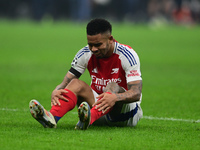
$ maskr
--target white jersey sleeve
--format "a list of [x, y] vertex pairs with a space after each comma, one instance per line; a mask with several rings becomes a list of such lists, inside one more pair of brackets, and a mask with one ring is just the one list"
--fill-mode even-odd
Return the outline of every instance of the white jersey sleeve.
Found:
[[[91, 56], [91, 52], [88, 47], [87, 45], [86, 47], [85, 47], [78, 51], [73, 60], [71, 64], [71, 67], [75, 70], [81, 74], [83, 74], [85, 71], [87, 67], [88, 62]], [[75, 73], [73, 71], [69, 71], [73, 74]]]
[[139, 58], [137, 54], [131, 47], [119, 44], [118, 45], [117, 50], [120, 55], [120, 57], [119, 57], [121, 60], [122, 66], [124, 70], [126, 75], [127, 83], [132, 81], [141, 80], [142, 80], [140, 68], [140, 62]]

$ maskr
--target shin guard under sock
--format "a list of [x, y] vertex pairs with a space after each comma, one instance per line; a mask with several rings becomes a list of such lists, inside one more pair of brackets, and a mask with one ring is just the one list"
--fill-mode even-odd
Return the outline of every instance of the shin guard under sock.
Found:
[[[104, 114], [103, 112], [98, 110], [99, 109], [96, 109], [95, 105], [92, 109], [91, 107], [90, 113], [91, 111], [91, 118], [90, 125], [95, 121], [101, 117], [107, 114], [108, 113], [112, 110], [112, 108], [108, 109]], [[110, 94], [112, 93], [106, 92]], [[99, 101], [101, 99], [100, 97]]]
[[94, 107], [90, 110], [91, 114], [91, 118], [90, 125], [101, 117], [105, 115], [111, 111], [113, 109], [111, 108], [104, 113], [101, 111], [100, 111]]
[[56, 122], [62, 117], [69, 111], [73, 109], [76, 106], [77, 102], [77, 98], [75, 94], [71, 91], [67, 89], [63, 89], [69, 92], [68, 93], [64, 93], [62, 94], [65, 98], [69, 100], [70, 101], [66, 101], [59, 99], [59, 101], [61, 105], [53, 105], [50, 111], [50, 112], [54, 117], [56, 121]]

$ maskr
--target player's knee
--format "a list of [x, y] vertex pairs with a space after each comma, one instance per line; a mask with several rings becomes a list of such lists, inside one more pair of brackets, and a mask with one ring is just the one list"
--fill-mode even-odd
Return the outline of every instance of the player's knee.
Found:
[[[122, 92], [122, 88], [115, 82], [110, 82], [110, 84], [109, 82], [104, 90], [104, 92], [110, 91], [114, 93], [121, 93]], [[124, 90], [123, 89], [123, 91], [124, 91]]]
[[79, 93], [84, 87], [83, 83], [81, 82], [84, 82], [78, 79], [72, 79], [68, 85], [65, 87], [75, 93]]
[[115, 82], [111, 82], [107, 84], [107, 87], [110, 87], [108, 86], [113, 87], [119, 87], [119, 85]]

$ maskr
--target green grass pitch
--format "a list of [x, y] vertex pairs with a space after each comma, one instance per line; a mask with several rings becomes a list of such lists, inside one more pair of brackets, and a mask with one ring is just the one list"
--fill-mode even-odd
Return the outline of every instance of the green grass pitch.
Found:
[[[140, 58], [143, 81], [143, 100], [141, 105], [144, 113], [144, 118], [141, 119], [137, 126], [133, 128], [127, 127], [123, 128], [117, 127], [103, 127], [91, 126], [87, 131], [75, 131], [74, 127], [78, 120], [77, 112], [76, 108], [67, 114], [59, 121], [57, 129], [48, 129], [44, 128], [32, 118], [29, 112], [29, 101], [37, 98], [48, 111], [50, 108], [51, 91], [62, 81], [64, 76], [70, 67], [70, 63], [78, 50], [87, 44], [85, 28], [85, 24], [74, 24], [67, 22], [52, 23], [44, 22], [40, 24], [28, 22], [20, 22], [0, 21], [0, 120], [0, 150], [11, 150], [54, 149], [58, 150], [69, 149], [86, 150], [90, 149], [94, 150], [117, 149], [121, 150], [136, 149], [195, 149], [200, 149], [200, 85], [200, 28], [197, 26], [191, 27], [173, 26], [169, 26], [157, 28], [152, 28], [146, 25], [113, 24], [113, 34], [116, 40], [122, 43], [132, 46], [138, 54]], [[89, 84], [90, 80], [87, 72], [80, 78]]]

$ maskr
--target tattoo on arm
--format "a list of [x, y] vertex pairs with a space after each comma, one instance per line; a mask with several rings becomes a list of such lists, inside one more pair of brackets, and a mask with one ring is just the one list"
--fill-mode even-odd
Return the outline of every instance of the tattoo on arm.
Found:
[[66, 84], [69, 84], [70, 81], [76, 77], [74, 76], [71, 78], [66, 77]]
[[74, 76], [71, 78], [70, 78], [66, 76], [65, 77], [64, 81], [66, 82], [63, 82], [59, 85], [58, 85], [56, 89], [59, 90], [59, 89], [63, 89], [69, 84], [72, 79], [76, 78], [76, 76]]
[[142, 89], [142, 82], [138, 82], [140, 83], [128, 84], [128, 88], [129, 90], [138, 91], [141, 93]]
[[142, 87], [142, 81], [137, 82], [139, 83], [134, 83], [136, 82], [128, 84], [128, 91], [127, 91], [123, 93], [116, 94], [117, 97], [119, 101], [123, 101], [128, 103], [130, 102], [134, 102], [139, 100], [141, 95]]

